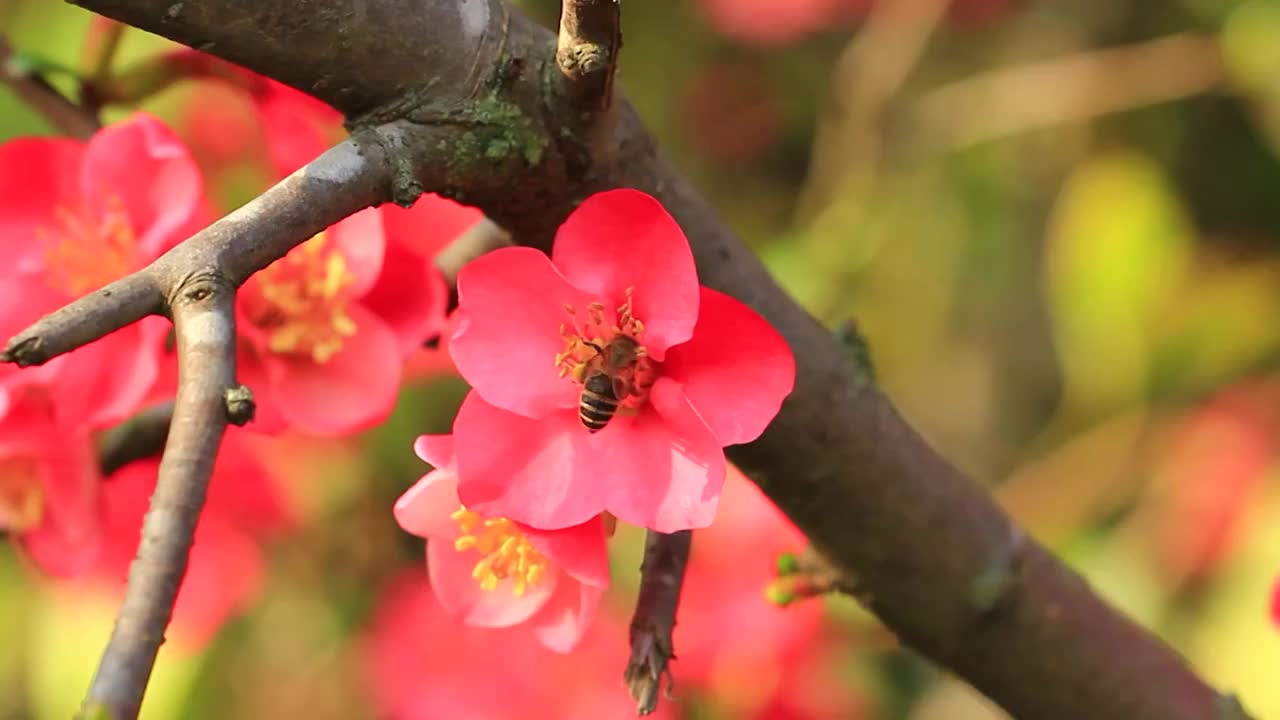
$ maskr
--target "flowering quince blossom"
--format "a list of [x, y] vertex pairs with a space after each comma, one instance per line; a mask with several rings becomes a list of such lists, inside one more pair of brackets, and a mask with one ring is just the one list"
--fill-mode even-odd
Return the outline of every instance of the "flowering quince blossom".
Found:
[[[142, 114], [99, 131], [87, 143], [63, 138], [19, 138], [0, 147], [0, 253], [0, 333], [9, 338], [49, 312], [146, 265], [197, 229], [201, 222], [202, 182], [196, 165], [182, 143], [155, 118]], [[58, 385], [57, 425], [100, 428], [122, 420], [136, 409], [156, 379], [169, 322], [153, 316], [114, 332], [104, 338], [38, 367], [10, 376], [5, 382]]]
[[[207, 500], [199, 519], [189, 563], [176, 600], [170, 634], [190, 650], [204, 647], [231, 616], [249, 606], [257, 598], [266, 580], [266, 565], [260, 543], [290, 528], [296, 523], [291, 509], [286, 504], [275, 479], [266, 471], [240, 430], [232, 429], [225, 436], [210, 482]], [[123, 594], [128, 569], [137, 551], [143, 517], [158, 476], [160, 458], [150, 458], [129, 464], [114, 473], [102, 487], [105, 521], [103, 553], [84, 582]], [[73, 591], [83, 586], [78, 582], [65, 587]]]
[[55, 410], [60, 401], [61, 386], [46, 388], [31, 385], [0, 388], [0, 532], [11, 536], [39, 569], [56, 576], [71, 576], [86, 570], [97, 558], [101, 543], [100, 476], [97, 469], [95, 447], [90, 434], [81, 428], [57, 426]]
[[595, 616], [604, 589], [609, 585], [605, 525], [599, 515], [580, 525], [560, 530], [538, 530], [504, 518], [484, 517], [459, 504], [454, 466], [454, 443], [452, 437], [424, 435], [414, 445], [419, 457], [436, 467], [398, 500], [394, 509], [397, 522], [407, 531], [427, 539], [427, 563], [432, 587], [442, 607], [471, 626], [506, 627], [528, 622], [541, 644], [558, 652], [568, 652], [577, 644]]
[[[450, 351], [461, 375], [473, 386], [453, 423], [460, 499], [471, 510], [545, 529], [574, 527], [606, 511], [622, 521], [664, 532], [709, 525], [726, 471], [723, 447], [759, 437], [793, 387], [795, 362], [785, 341], [765, 320], [736, 299], [699, 285], [690, 248], [680, 228], [655, 199], [637, 190], [619, 189], [589, 196], [559, 229], [551, 258], [531, 248], [502, 248], [466, 264], [458, 276], [459, 305]], [[634, 350], [614, 372], [618, 411], [602, 430], [590, 432], [578, 414], [586, 379], [618, 364], [618, 348]]]
[[438, 270], [408, 242], [387, 232], [381, 209], [368, 209], [350, 216], [291, 250], [286, 256], [247, 280], [237, 298], [237, 325], [241, 335], [240, 376], [256, 391], [257, 411], [253, 428], [269, 432], [291, 426], [314, 434], [335, 435], [361, 430], [387, 417], [396, 401], [405, 360], [443, 326], [447, 289]]
[[[388, 585], [375, 607], [363, 647], [363, 675], [368, 686], [374, 716], [391, 720], [494, 720], [498, 718], [554, 718], [558, 720], [594, 720], [635, 717], [635, 704], [619, 683], [619, 659], [627, 656], [626, 626], [605, 609], [573, 653], [557, 654], [527, 640], [524, 626], [497, 629], [471, 627], [459, 623], [442, 607], [420, 571], [403, 573]], [[663, 720], [678, 717], [677, 703], [663, 702], [649, 718]]]

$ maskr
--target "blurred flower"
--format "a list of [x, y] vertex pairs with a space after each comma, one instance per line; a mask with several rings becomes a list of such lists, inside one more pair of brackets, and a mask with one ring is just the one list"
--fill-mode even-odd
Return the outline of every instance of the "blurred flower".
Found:
[[287, 425], [318, 434], [341, 434], [363, 429], [388, 416], [398, 395], [404, 361], [443, 325], [446, 290], [438, 270], [414, 248], [424, 240], [398, 237], [384, 229], [382, 210], [368, 209], [346, 218], [302, 244], [245, 283], [238, 296], [237, 323], [243, 340], [240, 375], [256, 392], [257, 410], [254, 427], [269, 432]]
[[720, 33], [744, 42], [763, 45], [785, 45], [801, 39], [806, 35], [823, 30], [839, 29], [865, 14], [873, 4], [872, 0], [700, 0], [699, 6], [711, 26]]
[[1162, 565], [1178, 578], [1197, 577], [1215, 569], [1238, 543], [1241, 524], [1263, 488], [1276, 451], [1273, 408], [1275, 393], [1253, 384], [1223, 391], [1203, 406], [1195, 409], [1182, 419], [1156, 473], [1156, 482], [1163, 491], [1157, 539]]
[[100, 482], [92, 438], [83, 428], [60, 426], [54, 421], [60, 386], [42, 387], [26, 385], [0, 391], [0, 532], [11, 535], [39, 569], [54, 575], [69, 576], [86, 570], [97, 558], [101, 543]]
[[[699, 285], [689, 245], [678, 225], [653, 197], [624, 188], [592, 195], [567, 219], [557, 236], [551, 259], [531, 248], [503, 248], [465, 265], [458, 277], [459, 310], [450, 350], [461, 375], [473, 386], [454, 422], [460, 493], [464, 505], [483, 514], [510, 518], [543, 529], [569, 528], [607, 511], [625, 522], [666, 532], [710, 524], [726, 466], [722, 447], [755, 439], [774, 416], [794, 383], [794, 360], [784, 340], [768, 323], [739, 301]], [[578, 410], [586, 379], [608, 377], [616, 380], [592, 391], [597, 399]], [[600, 430], [607, 406], [616, 406], [616, 414]]]
[[[407, 573], [390, 584], [375, 610], [364, 648], [364, 666], [376, 716], [388, 720], [503, 720], [514, 717], [592, 720], [635, 717], [635, 706], [620, 679], [628, 654], [625, 633], [617, 621], [603, 614], [573, 654], [555, 654], [527, 640], [522, 627], [499, 629], [473, 628], [459, 623], [439, 607], [421, 573]], [[652, 717], [658, 720], [675, 717], [675, 703], [664, 702]]]
[[[873, 0], [700, 0], [700, 8], [713, 29], [742, 42], [766, 46], [780, 46], [796, 42], [811, 34], [844, 29], [868, 14], [875, 4]], [[951, 0], [947, 17], [953, 24], [963, 27], [978, 27], [1002, 17], [1012, 6], [1011, 0]]]
[[[22, 138], [0, 145], [0, 231], [6, 239], [0, 246], [0, 332], [9, 338], [43, 315], [146, 265], [199, 227], [202, 180], [192, 158], [180, 141], [155, 118], [140, 114], [99, 131], [87, 143], [59, 138]], [[32, 382], [57, 387], [56, 423], [62, 427], [100, 428], [124, 419], [137, 408], [156, 379], [167, 321], [149, 317], [53, 361], [6, 377], [6, 384]]]
[[[747, 718], [799, 718], [846, 717], [856, 698], [837, 684], [826, 688], [824, 697], [793, 699], [799, 666], [813, 671], [818, 654], [838, 640], [823, 625], [823, 609], [821, 601], [800, 602], [782, 608], [766, 599], [766, 588], [774, 578], [777, 558], [782, 553], [797, 552], [807, 544], [804, 535], [766, 498], [759, 488], [731, 465], [714, 524], [696, 534], [683, 588], [673, 642], [677, 659], [671, 669], [681, 683], [694, 686], [732, 708], [731, 716]], [[804, 707], [820, 708], [840, 704], [846, 712], [808, 714]]]
[[[179, 589], [170, 634], [190, 648], [199, 648], [208, 643], [231, 617], [254, 603], [267, 577], [261, 542], [294, 526], [293, 511], [286, 505], [275, 478], [268, 474], [240, 430], [230, 429], [225, 437], [214, 468], [205, 505], [198, 522], [186, 574]], [[158, 457], [132, 463], [115, 472], [103, 486], [106, 520], [104, 550], [89, 582], [123, 594], [129, 566], [137, 552], [143, 518], [157, 480], [160, 462]]]
[[776, 139], [781, 125], [781, 112], [774, 89], [761, 79], [761, 68], [749, 64], [725, 62], [701, 67], [690, 79], [684, 91], [682, 104], [686, 112], [681, 115], [690, 148], [716, 161], [737, 166], [745, 166], [756, 160]]
[[436, 467], [400, 498], [394, 507], [398, 523], [407, 531], [427, 539], [427, 563], [432, 587], [442, 607], [468, 624], [483, 627], [506, 627], [528, 622], [540, 642], [554, 651], [567, 652], [575, 647], [594, 618], [603, 590], [608, 586], [609, 574], [604, 523], [598, 516], [581, 525], [561, 530], [537, 530], [504, 518], [485, 518], [463, 507], [458, 500], [452, 437], [424, 435], [415, 444], [415, 453]]

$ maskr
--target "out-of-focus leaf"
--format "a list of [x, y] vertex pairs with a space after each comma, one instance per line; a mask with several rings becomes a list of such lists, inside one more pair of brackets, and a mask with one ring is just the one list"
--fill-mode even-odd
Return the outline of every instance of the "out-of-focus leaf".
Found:
[[[33, 718], [40, 720], [64, 720], [75, 715], [92, 678], [102, 651], [106, 646], [118, 604], [114, 599], [89, 593], [64, 594], [52, 592], [32, 605], [28, 667]], [[156, 720], [178, 717], [186, 696], [199, 670], [204, 656], [185, 654], [174, 645], [164, 645], [149, 682], [140, 718]]]
[[1278, 91], [1275, 80], [1280, 71], [1280, 43], [1275, 42], [1280, 30], [1280, 3], [1275, 0], [1251, 0], [1240, 4], [1228, 15], [1222, 29], [1221, 42], [1224, 64], [1233, 79], [1246, 90], [1274, 94]]
[[1036, 538], [1052, 546], [1065, 541], [1111, 512], [1135, 492], [1139, 477], [1133, 472], [1149, 417], [1146, 412], [1134, 411], [1110, 417], [1071, 437], [1044, 455], [1019, 467], [996, 491], [1001, 504]]
[[1163, 392], [1194, 392], [1212, 388], [1271, 357], [1280, 358], [1280, 262], [1270, 261], [1221, 269], [1198, 276], [1176, 297], [1167, 315], [1170, 322], [1155, 350], [1156, 389]]
[[1096, 593], [1143, 627], [1152, 628], [1159, 634], [1158, 623], [1167, 607], [1167, 592], [1151, 568], [1147, 555], [1130, 534], [1112, 531], [1099, 531], [1072, 544], [1063, 554], [1068, 564], [1084, 576]]
[[[1276, 683], [1276, 668], [1280, 667], [1280, 629], [1273, 624], [1269, 608], [1273, 585], [1280, 570], [1280, 493], [1273, 491], [1259, 505], [1257, 520], [1243, 535], [1246, 539], [1245, 547], [1212, 589], [1206, 605], [1196, 612], [1194, 632], [1187, 649], [1187, 656], [1211, 684], [1237, 694], [1246, 709], [1256, 718], [1280, 718], [1280, 683]], [[1273, 472], [1269, 482], [1274, 488], [1276, 478]]]
[[1130, 403], [1142, 396], [1147, 385], [1148, 332], [1185, 276], [1193, 246], [1184, 212], [1160, 166], [1145, 156], [1129, 151], [1114, 151], [1083, 162], [1068, 178], [1053, 213], [1045, 263], [1047, 294], [1057, 347], [1064, 366], [1066, 406], [1094, 413]]
[[958, 680], [947, 677], [925, 694], [909, 713], [908, 720], [1008, 720], [1010, 716], [970, 686]]

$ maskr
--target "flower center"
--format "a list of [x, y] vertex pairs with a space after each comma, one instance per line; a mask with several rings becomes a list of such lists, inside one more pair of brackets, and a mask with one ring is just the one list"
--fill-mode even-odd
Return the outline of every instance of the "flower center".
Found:
[[52, 289], [77, 297], [99, 288], [123, 276], [130, 270], [136, 249], [136, 238], [127, 212], [118, 196], [109, 194], [105, 200], [106, 209], [100, 221], [96, 224], [63, 207], [54, 209], [55, 225], [53, 229], [42, 229], [37, 233], [41, 240], [55, 235], [61, 239], [51, 244], [45, 255], [45, 282]]
[[564, 341], [564, 349], [554, 357], [561, 377], [570, 377], [580, 385], [593, 375], [604, 374], [613, 378], [619, 413], [634, 414], [647, 398], [649, 390], [658, 375], [658, 364], [649, 357], [641, 339], [645, 325], [633, 315], [632, 288], [626, 288], [624, 302], [616, 310], [616, 323], [608, 323], [602, 302], [594, 302], [587, 306], [585, 319], [580, 318], [574, 306], [564, 307], [572, 320], [560, 326], [560, 333]]
[[509, 578], [513, 580], [512, 590], [515, 597], [521, 597], [529, 587], [538, 585], [549, 569], [549, 560], [532, 546], [525, 535], [514, 522], [506, 518], [485, 518], [462, 506], [451, 515], [464, 533], [453, 544], [460, 553], [473, 549], [482, 556], [474, 567], [472, 575], [484, 590], [494, 591], [501, 581]]
[[256, 292], [247, 293], [249, 320], [267, 332], [269, 350], [273, 353], [306, 356], [318, 363], [325, 363], [342, 349], [346, 339], [356, 334], [356, 323], [348, 314], [349, 299], [343, 291], [356, 279], [348, 269], [346, 258], [339, 250], [329, 247], [326, 235], [322, 232], [292, 250], [285, 256], [253, 277]]
[[0, 461], [0, 529], [15, 533], [21, 533], [35, 528], [43, 518], [44, 495], [37, 466], [34, 458], [20, 457]]

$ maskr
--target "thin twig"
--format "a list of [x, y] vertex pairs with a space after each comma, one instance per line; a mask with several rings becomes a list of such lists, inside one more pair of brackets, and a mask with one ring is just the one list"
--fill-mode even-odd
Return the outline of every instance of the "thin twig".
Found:
[[1191, 97], [1219, 88], [1225, 80], [1219, 46], [1213, 38], [1186, 32], [1128, 46], [1085, 52], [1026, 65], [999, 69], [945, 85], [928, 93], [917, 103], [913, 114], [912, 135], [941, 147], [964, 147], [1040, 128], [1084, 122], [1103, 115]]
[[88, 139], [101, 127], [93, 113], [88, 113], [64, 96], [40, 75], [32, 70], [17, 56], [4, 38], [0, 36], [0, 78], [15, 94], [39, 113], [56, 129], [63, 134], [73, 138]]
[[145, 409], [109, 431], [104, 435], [99, 448], [99, 468], [103, 477], [109, 477], [117, 470], [133, 462], [160, 454], [164, 449], [174, 411], [174, 402], [168, 401]]
[[204, 272], [191, 275], [177, 289], [170, 301], [176, 330], [180, 378], [171, 427], [159, 470], [156, 487], [143, 522], [138, 553], [130, 568], [127, 589], [110, 638], [81, 711], [86, 718], [136, 718], [185, 571], [195, 531], [222, 436], [228, 422], [224, 394], [235, 385], [235, 290], [220, 272]]
[[235, 288], [254, 273], [286, 254], [291, 248], [353, 212], [386, 200], [389, 195], [388, 181], [391, 171], [381, 144], [372, 136], [395, 129], [380, 129], [345, 140], [242, 207], [194, 235], [141, 270], [93, 292], [48, 315], [9, 340], [0, 360], [24, 366], [41, 364], [150, 315], [166, 313], [166, 297], [196, 269], [217, 268]]
[[618, 54], [621, 47], [621, 33], [620, 0], [565, 0], [562, 4], [556, 56], [556, 60], [570, 93], [585, 107], [601, 110], [608, 108], [612, 100], [613, 79], [616, 71]]
[[434, 263], [443, 275], [451, 290], [455, 287], [457, 274], [464, 265], [474, 259], [493, 250], [512, 245], [511, 237], [509, 233], [488, 218], [482, 218], [456, 238], [435, 256]]
[[179, 245], [147, 267], [53, 313], [12, 339], [0, 359], [22, 365], [40, 364], [152, 313], [166, 313], [174, 319], [179, 363], [179, 386], [155, 492], [143, 524], [141, 541], [113, 632], [83, 706], [85, 717], [136, 718], [186, 564], [220, 439], [228, 422], [244, 423], [253, 413], [247, 390], [235, 383], [234, 291], [249, 277], [325, 227], [358, 210], [391, 198], [394, 169], [387, 161], [386, 146], [406, 143], [400, 127], [384, 127], [363, 131], [336, 146], [253, 201]]
[[638, 715], [648, 715], [656, 709], [664, 675], [668, 678], [667, 691], [671, 688], [669, 661], [675, 657], [672, 639], [681, 590], [691, 548], [692, 531], [685, 531], [669, 534], [648, 531], [641, 571], [641, 583], [630, 631], [631, 655], [623, 677], [636, 703]]

